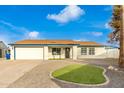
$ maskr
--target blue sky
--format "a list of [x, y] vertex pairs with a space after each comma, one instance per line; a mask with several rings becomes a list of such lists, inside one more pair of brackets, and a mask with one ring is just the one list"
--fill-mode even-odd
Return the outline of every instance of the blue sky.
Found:
[[72, 6], [68, 6], [62, 5], [64, 6], [58, 5], [46, 5], [36, 6], [32, 5], [34, 6], [0, 6], [0, 40], [2, 40], [6, 43], [9, 43], [14, 42], [18, 40], [29, 39], [67, 39], [72, 40], [91, 41], [95, 41], [101, 43], [106, 44], [106, 43], [108, 39], [108, 35], [111, 31], [111, 29], [108, 24], [108, 23], [111, 19], [112, 13], [112, 6], [110, 6], [104, 5], [106, 6], [101, 5], [91, 6], [92, 5]]

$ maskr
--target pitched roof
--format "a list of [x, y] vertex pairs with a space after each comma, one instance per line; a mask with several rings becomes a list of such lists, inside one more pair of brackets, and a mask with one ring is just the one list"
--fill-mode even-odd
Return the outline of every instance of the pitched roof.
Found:
[[0, 48], [7, 49], [8, 48], [4, 42], [2, 41], [0, 41]]
[[76, 44], [76, 42], [71, 40], [24, 40], [20, 41], [17, 41], [16, 44]]
[[14, 44], [76, 44], [83, 45], [96, 46], [102, 46], [104, 45], [94, 42], [92, 42], [88, 41], [90, 42], [80, 41], [66, 40], [20, 40], [22, 41], [18, 41]]
[[90, 42], [82, 41], [77, 41], [77, 43], [81, 45], [85, 45], [96, 46], [104, 46], [102, 44], [94, 42], [88, 41]]

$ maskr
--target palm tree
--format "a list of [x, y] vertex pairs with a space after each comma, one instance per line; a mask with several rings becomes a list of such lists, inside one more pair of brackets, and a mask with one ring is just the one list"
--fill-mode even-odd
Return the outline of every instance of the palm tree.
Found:
[[115, 42], [119, 42], [120, 46], [120, 51], [119, 60], [118, 65], [119, 63], [119, 67], [124, 67], [124, 6], [117, 5], [113, 7], [113, 14], [112, 19], [110, 23], [110, 25], [113, 29], [113, 31], [114, 32], [110, 33], [109, 38], [110, 36], [110, 41], [111, 43]]

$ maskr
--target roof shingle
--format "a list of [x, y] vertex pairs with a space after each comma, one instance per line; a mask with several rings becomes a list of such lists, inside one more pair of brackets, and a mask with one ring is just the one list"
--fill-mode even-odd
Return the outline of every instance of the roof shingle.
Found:
[[66, 40], [20, 40], [22, 41], [18, 41], [14, 44], [73, 44], [86, 45], [97, 46], [101, 46], [103, 45], [95, 42], [92, 42], [88, 41], [90, 42], [80, 41]]

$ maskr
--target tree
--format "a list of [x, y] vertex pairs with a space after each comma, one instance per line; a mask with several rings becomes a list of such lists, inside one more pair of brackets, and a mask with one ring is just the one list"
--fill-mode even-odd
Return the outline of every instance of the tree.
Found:
[[110, 38], [110, 42], [112, 43], [115, 42], [119, 42], [120, 48], [119, 63], [118, 61], [119, 67], [124, 67], [124, 6], [117, 5], [113, 7], [113, 14], [112, 19], [110, 23], [110, 25], [113, 29], [112, 33], [110, 33], [109, 38]]

